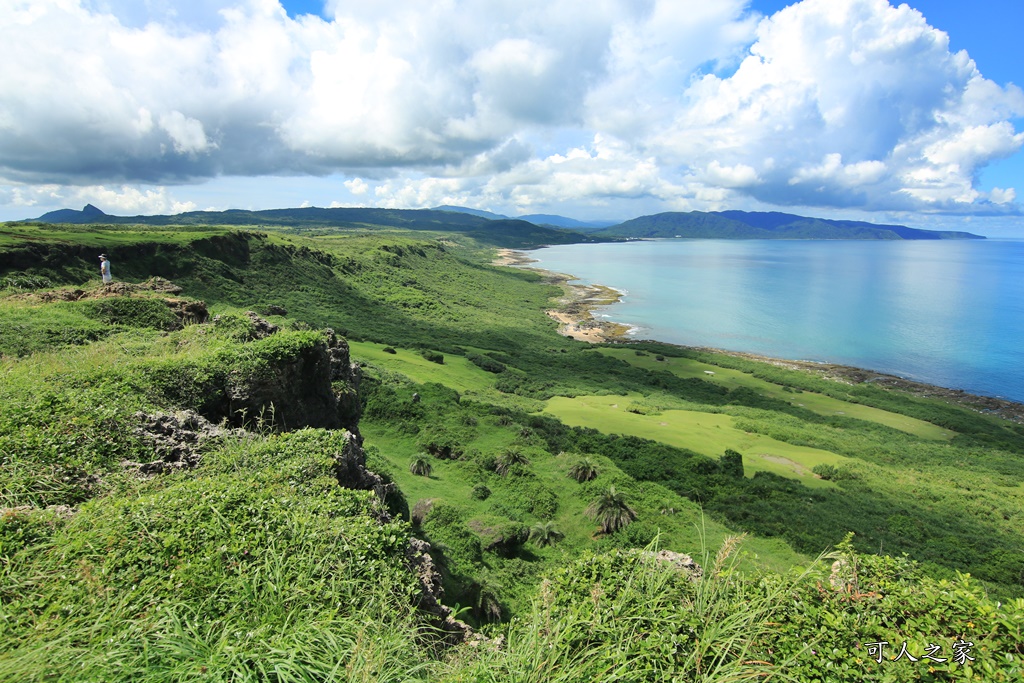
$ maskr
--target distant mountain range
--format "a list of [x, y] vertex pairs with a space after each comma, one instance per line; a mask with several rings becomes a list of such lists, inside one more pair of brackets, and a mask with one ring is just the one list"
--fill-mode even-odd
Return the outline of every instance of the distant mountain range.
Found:
[[822, 219], [777, 212], [722, 211], [718, 212], [670, 212], [641, 217], [615, 224], [609, 221], [584, 222], [558, 215], [534, 214], [513, 218], [485, 211], [454, 206], [442, 206], [430, 209], [328, 208], [297, 208], [254, 211], [240, 210], [187, 212], [182, 214], [125, 217], [109, 215], [89, 203], [81, 211], [63, 209], [47, 213], [34, 220], [42, 222], [79, 224], [102, 223], [158, 225], [250, 225], [285, 226], [299, 229], [392, 227], [413, 230], [452, 231], [466, 233], [484, 242], [509, 246], [528, 246], [648, 238], [786, 239], [922, 240], [947, 239], [981, 239], [985, 237], [966, 232], [922, 230], [899, 225], [882, 225], [858, 221]]
[[674, 238], [761, 239], [831, 239], [886, 240], [986, 239], [982, 236], [966, 232], [922, 230], [899, 225], [882, 225], [856, 221], [821, 219], [777, 212], [752, 212], [736, 211], [706, 212], [695, 211], [691, 212], [670, 212], [636, 218], [591, 234], [609, 237], [630, 238]]
[[[529, 214], [513, 217], [517, 220], [524, 220], [542, 226], [555, 227], [583, 231], [600, 229], [616, 225], [620, 221], [608, 220], [582, 221], [558, 215], [546, 214]], [[434, 208], [437, 210], [469, 214], [492, 219], [507, 219], [514, 218], [505, 215], [464, 207], [448, 205], [443, 205]]]

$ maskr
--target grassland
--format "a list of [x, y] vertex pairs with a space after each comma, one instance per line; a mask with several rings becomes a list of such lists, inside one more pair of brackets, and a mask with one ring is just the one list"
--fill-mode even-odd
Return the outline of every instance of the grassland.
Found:
[[[791, 676], [798, 680], [1018, 680], [1024, 604], [1024, 429], [1012, 422], [879, 386], [839, 384], [810, 373], [658, 344], [594, 346], [560, 336], [545, 311], [561, 291], [538, 274], [490, 265], [493, 252], [469, 235], [381, 229], [331, 230], [13, 226], [0, 230], [0, 451], [4, 510], [0, 530], [0, 678], [19, 681], [138, 680], [725, 680]], [[280, 431], [272, 410], [229, 417], [248, 428], [203, 442], [196, 465], [143, 476], [123, 463], [152, 461], [154, 444], [139, 433], [140, 415], [209, 408], [210, 398], [290, 366], [327, 339], [326, 326], [344, 335], [359, 369], [360, 433], [368, 465], [396, 486], [388, 495], [339, 487], [335, 458], [352, 438], [341, 430]], [[404, 555], [413, 536], [429, 541], [447, 602], [464, 619], [505, 644], [456, 647], [422, 606], [417, 580]], [[95, 250], [111, 254], [117, 278], [137, 282], [159, 275], [185, 288], [178, 298], [204, 300], [217, 321], [178, 327], [159, 314], [161, 295], [108, 293], [98, 282]], [[871, 659], [865, 643], [906, 641], [917, 656], [932, 641], [949, 650], [958, 639], [974, 641], [977, 664], [916, 667]], [[613, 532], [602, 532], [592, 505], [614, 487], [636, 519]], [[690, 553], [705, 567], [703, 580], [654, 563], [644, 549]], [[258, 339], [246, 310], [256, 311], [281, 328], [268, 339]], [[105, 307], [56, 295], [75, 290], [104, 297]], [[412, 473], [418, 457], [430, 465], [429, 475]], [[585, 461], [594, 477], [569, 476]]]

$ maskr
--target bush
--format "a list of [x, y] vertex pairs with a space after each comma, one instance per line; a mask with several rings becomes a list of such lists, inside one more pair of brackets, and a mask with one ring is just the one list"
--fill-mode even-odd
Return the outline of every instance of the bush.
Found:
[[473, 487], [471, 494], [471, 497], [476, 500], [486, 500], [491, 494], [490, 488], [483, 484], [478, 484]]
[[830, 464], [821, 463], [816, 465], [812, 468], [812, 472], [820, 478], [824, 480], [831, 480], [835, 479], [838, 472], [838, 468]]
[[420, 352], [420, 355], [429, 361], [439, 364], [444, 364], [444, 357], [441, 353], [431, 350], [425, 349]]
[[431, 455], [441, 459], [459, 459], [463, 453], [463, 449], [459, 442], [459, 438], [443, 429], [433, 428], [427, 434], [422, 434], [417, 441], [418, 447]]
[[520, 521], [532, 516], [542, 519], [552, 519], [558, 511], [558, 497], [555, 492], [535, 479], [522, 477], [513, 477], [501, 480], [500, 487], [496, 485], [494, 492], [490, 499], [493, 512]]
[[727, 449], [719, 461], [722, 474], [735, 478], [744, 478], [744, 469], [742, 455], [738, 452], [731, 449]]
[[489, 372], [497, 374], [505, 371], [506, 367], [503, 363], [486, 356], [470, 352], [466, 354], [466, 358], [482, 369]]
[[427, 457], [421, 454], [420, 455], [414, 456], [410, 462], [409, 471], [413, 474], [418, 476], [429, 477], [432, 471], [432, 466]]
[[112, 325], [122, 325], [130, 327], [146, 327], [163, 330], [171, 330], [180, 327], [180, 321], [163, 300], [146, 298], [113, 297], [104, 299], [76, 302], [88, 316]]
[[480, 540], [466, 524], [465, 513], [461, 508], [437, 500], [421, 525], [435, 551], [438, 551], [445, 566], [452, 574], [471, 576], [475, 569], [482, 561], [482, 548]]

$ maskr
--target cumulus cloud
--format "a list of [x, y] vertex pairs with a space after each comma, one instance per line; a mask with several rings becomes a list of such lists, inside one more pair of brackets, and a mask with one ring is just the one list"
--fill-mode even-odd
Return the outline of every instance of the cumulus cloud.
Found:
[[165, 187], [152, 187], [142, 188], [128, 185], [114, 186], [99, 185], [93, 186], [65, 186], [54, 184], [0, 186], [0, 202], [15, 207], [17, 218], [28, 218], [36, 216], [54, 207], [70, 207], [79, 208], [90, 203], [98, 206], [108, 213], [121, 215], [174, 214], [198, 209], [194, 202], [178, 199]]
[[988, 162], [1017, 152], [1024, 140], [1003, 117], [1024, 114], [1024, 95], [1014, 86], [1003, 88], [983, 78], [965, 52], [950, 53], [947, 35], [930, 27], [921, 14], [905, 5], [893, 8], [886, 0], [804, 0], [761, 22], [749, 54], [732, 76], [703, 75], [687, 89], [684, 101], [671, 123], [644, 139], [644, 147], [661, 150], [660, 158], [670, 163], [694, 166], [749, 167], [764, 181], [750, 187], [750, 195], [769, 203], [888, 208], [939, 208], [953, 211], [980, 198], [973, 186], [978, 170]]
[[354, 178], [343, 182], [343, 185], [348, 189], [351, 194], [359, 196], [364, 195], [368, 192], [369, 186], [362, 178]]
[[218, 177], [344, 173], [349, 194], [389, 206], [423, 206], [450, 203], [542, 209], [564, 203], [646, 202], [650, 208], [726, 208], [729, 202], [890, 210], [1016, 211], [1014, 188], [980, 191], [976, 180], [985, 165], [1018, 152], [1024, 141], [1010, 120], [1024, 115], [1024, 93], [985, 79], [965, 52], [951, 53], [948, 38], [907, 5], [893, 6], [886, 0], [805, 0], [764, 19], [749, 9], [749, 0], [527, 0], [493, 3], [454, 0], [326, 2], [324, 16], [289, 18], [277, 0], [182, 0], [169, 4], [120, 0], [11, 0], [0, 5], [0, 39], [6, 50], [0, 77], [0, 186], [0, 202], [40, 201], [51, 187], [118, 187], [110, 208], [130, 205], [130, 186], [152, 205], [170, 201], [165, 189]]

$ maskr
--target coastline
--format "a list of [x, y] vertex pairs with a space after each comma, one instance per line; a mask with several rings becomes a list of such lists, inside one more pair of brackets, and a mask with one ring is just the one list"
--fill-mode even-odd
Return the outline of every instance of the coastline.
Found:
[[564, 336], [593, 344], [650, 341], [678, 348], [753, 360], [788, 369], [810, 372], [823, 378], [852, 385], [866, 383], [872, 383], [924, 398], [934, 398], [958, 404], [976, 411], [1024, 424], [1024, 404], [1006, 399], [968, 393], [961, 389], [953, 389], [906, 379], [898, 376], [840, 364], [775, 358], [752, 353], [669, 343], [656, 340], [642, 340], [627, 336], [633, 328], [626, 324], [595, 319], [594, 310], [620, 301], [624, 292], [602, 285], [570, 284], [574, 276], [529, 266], [537, 261], [524, 252], [511, 249], [500, 249], [493, 265], [526, 268], [543, 276], [546, 282], [559, 286], [563, 291], [556, 308], [545, 311], [548, 315], [559, 323], [558, 332]]
[[558, 332], [566, 337], [595, 344], [624, 342], [628, 340], [627, 334], [633, 329], [630, 325], [596, 319], [593, 314], [594, 309], [619, 302], [625, 293], [603, 285], [569, 284], [576, 276], [529, 266], [536, 261], [523, 252], [507, 249], [499, 249], [497, 258], [492, 263], [496, 265], [525, 268], [540, 274], [547, 283], [560, 287], [563, 293], [557, 302], [557, 307], [544, 312], [559, 324]]

